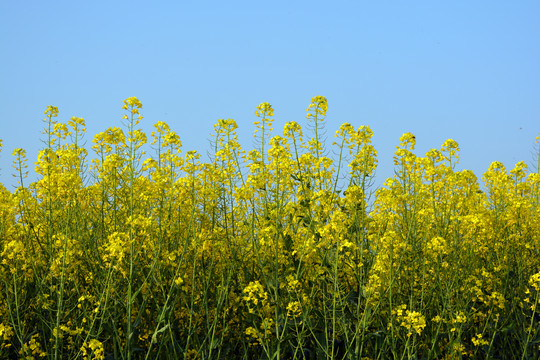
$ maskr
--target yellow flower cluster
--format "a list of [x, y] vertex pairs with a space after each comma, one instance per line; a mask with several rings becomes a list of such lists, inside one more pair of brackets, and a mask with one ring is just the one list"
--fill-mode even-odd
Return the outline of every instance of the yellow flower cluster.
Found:
[[83, 359], [88, 360], [92, 359], [93, 360], [103, 360], [105, 357], [103, 346], [103, 344], [99, 341], [95, 339], [91, 339], [90, 341], [84, 343], [82, 347], [81, 346], [81, 351], [83, 358]]
[[33, 334], [27, 342], [23, 344], [22, 348], [19, 351], [19, 355], [21, 359], [30, 360], [40, 359], [46, 357], [47, 355], [42, 349], [42, 347], [39, 341], [39, 334]]
[[250, 282], [243, 291], [244, 294], [243, 299], [248, 305], [248, 308], [251, 313], [255, 312], [255, 309], [260, 306], [264, 307], [267, 305], [268, 295], [258, 280], [254, 282]]
[[[407, 337], [409, 337], [415, 333], [419, 335], [423, 332], [422, 331], [426, 326], [425, 317], [419, 312], [415, 311], [411, 311], [407, 309], [407, 305], [404, 304], [397, 307], [391, 313], [396, 316], [398, 323], [407, 330]], [[393, 326], [390, 323], [388, 327], [389, 329]]]

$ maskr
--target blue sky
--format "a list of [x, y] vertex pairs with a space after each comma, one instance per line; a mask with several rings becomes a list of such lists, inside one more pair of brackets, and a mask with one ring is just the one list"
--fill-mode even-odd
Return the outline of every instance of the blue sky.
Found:
[[[281, 134], [283, 123], [293, 120], [305, 125], [305, 110], [312, 96], [323, 95], [328, 98], [327, 134], [330, 138], [343, 122], [370, 126], [374, 132], [374, 143], [379, 153], [378, 184], [393, 174], [392, 156], [402, 132], [412, 132], [417, 137], [417, 154], [422, 155], [431, 148], [438, 148], [448, 137], [456, 140], [461, 146], [460, 169], [472, 169], [479, 178], [492, 161], [502, 161], [509, 170], [521, 159], [532, 164], [535, 139], [540, 130], [540, 1], [270, 1], [236, 1], [92, 1], [3, 1], [0, 6], [0, 137], [5, 142], [0, 157], [0, 182], [11, 190], [16, 183], [12, 176], [13, 148], [26, 148], [31, 169], [41, 146], [43, 113], [49, 104], [60, 109], [58, 120], [67, 121], [72, 115], [85, 118], [88, 129], [86, 140], [89, 148], [93, 135], [111, 126], [121, 126], [122, 100], [135, 95], [143, 102], [143, 128], [149, 135], [155, 122], [164, 120], [180, 135], [185, 151], [195, 149], [205, 155], [213, 125], [219, 118], [234, 118], [238, 124], [240, 140], [246, 149], [251, 149], [255, 106], [268, 101], [275, 109], [276, 134]], [[29, 180], [36, 180], [31, 171]]]

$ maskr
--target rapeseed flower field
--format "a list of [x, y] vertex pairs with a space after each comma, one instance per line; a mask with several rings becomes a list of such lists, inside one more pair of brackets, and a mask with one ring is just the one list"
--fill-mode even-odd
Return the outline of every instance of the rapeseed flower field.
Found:
[[150, 138], [137, 127], [142, 120], [142, 103], [134, 96], [123, 101], [123, 127], [112, 127], [93, 137], [91, 148], [84, 148], [85, 120], [73, 117], [66, 124], [56, 120], [60, 111], [51, 105], [45, 111], [44, 145], [34, 166], [39, 180], [27, 184], [25, 151], [17, 148], [13, 154], [19, 186], [12, 192], [0, 185], [0, 358], [45, 359], [536, 359], [540, 358], [540, 166], [530, 170], [523, 161], [510, 170], [495, 161], [480, 180], [469, 170], [458, 171], [459, 145], [451, 138], [422, 156], [415, 155], [415, 135], [406, 132], [400, 139], [394, 155], [395, 175], [375, 190], [373, 180], [378, 162], [370, 127], [342, 124], [336, 132], [332, 150], [325, 147], [322, 137], [326, 126], [327, 99], [317, 95], [308, 106], [306, 124], [288, 122], [279, 135], [273, 129], [274, 109], [266, 102], [255, 110], [255, 149], [246, 152], [238, 142], [235, 120], [221, 119], [215, 124], [209, 161], [204, 162], [196, 151], [183, 152], [179, 135], [163, 122], [156, 123]]

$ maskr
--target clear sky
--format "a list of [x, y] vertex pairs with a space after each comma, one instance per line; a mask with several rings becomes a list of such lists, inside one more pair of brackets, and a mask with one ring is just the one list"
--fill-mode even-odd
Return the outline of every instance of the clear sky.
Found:
[[[16, 182], [12, 177], [13, 148], [26, 148], [31, 169], [41, 145], [44, 113], [47, 105], [57, 106], [60, 112], [58, 120], [66, 121], [73, 116], [86, 118], [88, 130], [86, 141], [89, 149], [93, 135], [111, 126], [121, 126], [122, 100], [135, 95], [143, 102], [143, 128], [149, 136], [154, 122], [165, 121], [180, 135], [185, 151], [194, 149], [205, 155], [209, 148], [207, 141], [216, 121], [221, 118], [234, 118], [239, 126], [240, 141], [246, 149], [251, 149], [255, 106], [268, 101], [275, 109], [275, 132], [281, 135], [283, 123], [293, 120], [305, 125], [305, 110], [313, 96], [322, 95], [328, 98], [327, 134], [330, 138], [344, 121], [356, 126], [369, 125], [374, 131], [374, 144], [379, 153], [378, 182], [393, 174], [392, 156], [402, 132], [412, 132], [417, 138], [417, 155], [438, 147], [448, 138], [456, 140], [461, 148], [460, 168], [473, 170], [479, 179], [492, 161], [502, 161], [509, 170], [521, 159], [531, 164], [535, 138], [540, 131], [540, 1], [294, 1], [28, 1], [0, 1], [0, 137], [5, 142], [0, 157], [0, 181], [12, 191]], [[29, 180], [36, 180], [32, 171]]]

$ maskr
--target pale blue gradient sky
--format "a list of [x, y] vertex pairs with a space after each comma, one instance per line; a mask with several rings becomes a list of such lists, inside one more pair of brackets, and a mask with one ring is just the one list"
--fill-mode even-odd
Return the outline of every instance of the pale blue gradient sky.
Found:
[[[283, 123], [293, 120], [305, 125], [305, 110], [312, 96], [323, 95], [328, 98], [327, 134], [330, 138], [344, 121], [356, 126], [369, 125], [374, 131], [374, 143], [379, 153], [378, 184], [393, 173], [392, 156], [401, 134], [410, 131], [417, 136], [417, 154], [422, 155], [431, 148], [438, 148], [447, 137], [456, 140], [462, 149], [460, 168], [472, 169], [479, 178], [493, 160], [502, 161], [509, 170], [521, 159], [531, 163], [535, 138], [540, 130], [540, 1], [298, 1], [218, 1], [92, 1], [2, 1], [0, 7], [0, 138], [4, 140], [4, 148], [0, 155], [0, 181], [12, 191], [16, 182], [12, 177], [12, 150], [17, 147], [26, 148], [32, 169], [40, 146], [43, 113], [49, 104], [60, 109], [59, 121], [67, 121], [72, 115], [85, 118], [88, 126], [87, 145], [91, 145], [92, 136], [110, 126], [121, 126], [122, 100], [135, 95], [143, 102], [143, 128], [149, 136], [154, 122], [165, 121], [180, 135], [185, 151], [194, 149], [206, 155], [209, 136], [217, 118], [234, 118], [238, 124], [240, 140], [246, 149], [251, 149], [255, 106], [262, 102], [270, 102], [275, 109], [276, 134], [281, 134]], [[29, 180], [36, 180], [32, 171]]]

